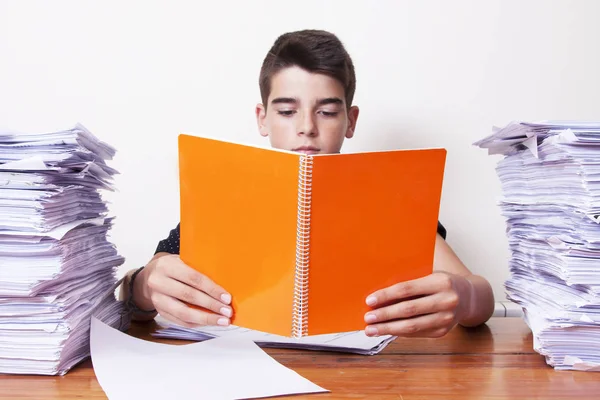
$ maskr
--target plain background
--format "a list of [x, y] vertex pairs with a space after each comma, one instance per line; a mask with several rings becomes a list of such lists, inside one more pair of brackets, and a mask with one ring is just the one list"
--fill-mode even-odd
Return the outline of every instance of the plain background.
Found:
[[101, 139], [119, 150], [111, 165], [121, 171], [115, 182], [119, 192], [105, 194], [117, 221], [110, 237], [127, 261], [121, 272], [146, 264], [158, 244], [178, 222], [177, 136], [180, 132], [203, 134], [268, 146], [258, 134], [253, 110], [259, 100], [258, 75], [262, 59], [278, 35], [288, 31], [308, 28], [325, 29], [338, 35], [354, 59], [358, 79], [355, 103], [361, 108], [356, 137], [347, 142], [343, 152], [398, 148], [445, 147], [448, 155], [440, 217], [448, 230], [448, 241], [470, 269], [490, 279], [498, 301], [504, 299], [503, 281], [508, 277], [505, 226], [497, 205], [501, 192], [494, 168], [499, 158], [471, 145], [491, 132], [492, 126], [502, 126], [513, 120], [574, 119], [600, 119], [600, 1], [473, 1], [268, 1], [208, 2], [148, 1], [0, 1], [0, 126], [23, 131], [43, 131], [69, 127], [79, 121]]

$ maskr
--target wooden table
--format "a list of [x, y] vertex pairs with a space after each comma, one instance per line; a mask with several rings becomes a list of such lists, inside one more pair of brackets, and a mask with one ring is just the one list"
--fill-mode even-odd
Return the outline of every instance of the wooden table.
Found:
[[[328, 399], [332, 398], [355, 399], [505, 399], [600, 399], [600, 373], [568, 371], [556, 371], [547, 365], [543, 357], [533, 351], [531, 332], [520, 318], [492, 318], [486, 325], [476, 329], [457, 328], [441, 339], [398, 339], [377, 356], [365, 356], [281, 349], [264, 349], [275, 359], [317, 384], [331, 391], [331, 393], [294, 396], [294, 399]], [[106, 399], [96, 379], [90, 360], [87, 360], [62, 377], [24, 376], [0, 375], [0, 398], [21, 399]], [[129, 332], [133, 336], [165, 343], [183, 344], [188, 342], [155, 340], [149, 334], [156, 327], [153, 323], [133, 324]]]

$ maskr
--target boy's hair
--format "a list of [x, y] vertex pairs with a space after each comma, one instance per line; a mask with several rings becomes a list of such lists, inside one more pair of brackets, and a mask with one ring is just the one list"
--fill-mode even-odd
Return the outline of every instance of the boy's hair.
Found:
[[282, 69], [293, 66], [297, 66], [309, 72], [325, 74], [339, 81], [344, 88], [347, 107], [352, 105], [356, 84], [354, 66], [350, 56], [337, 36], [329, 32], [321, 30], [302, 30], [283, 34], [278, 37], [264, 59], [259, 76], [259, 85], [263, 104], [266, 109], [271, 87], [271, 78]]

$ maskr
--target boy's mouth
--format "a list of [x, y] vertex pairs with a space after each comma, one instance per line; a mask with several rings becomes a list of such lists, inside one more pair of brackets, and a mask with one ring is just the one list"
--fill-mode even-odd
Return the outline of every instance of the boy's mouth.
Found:
[[317, 154], [320, 150], [321, 149], [311, 146], [303, 146], [293, 149], [294, 152], [297, 152], [307, 154]]

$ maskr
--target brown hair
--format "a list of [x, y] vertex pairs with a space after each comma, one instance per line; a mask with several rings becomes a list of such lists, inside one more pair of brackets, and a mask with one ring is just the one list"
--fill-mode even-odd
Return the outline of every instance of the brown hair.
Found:
[[339, 39], [332, 33], [320, 30], [302, 30], [283, 34], [278, 37], [264, 59], [260, 72], [259, 81], [260, 92], [263, 104], [266, 108], [271, 88], [271, 78], [282, 69], [293, 66], [297, 66], [309, 72], [326, 74], [339, 81], [344, 88], [347, 107], [351, 107], [356, 85], [354, 66], [352, 60]]

